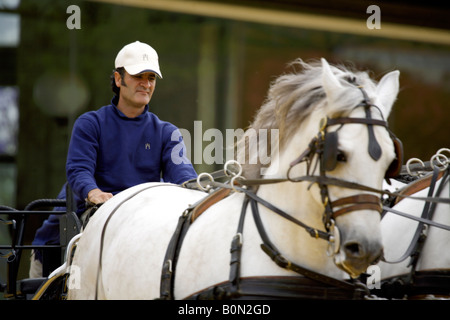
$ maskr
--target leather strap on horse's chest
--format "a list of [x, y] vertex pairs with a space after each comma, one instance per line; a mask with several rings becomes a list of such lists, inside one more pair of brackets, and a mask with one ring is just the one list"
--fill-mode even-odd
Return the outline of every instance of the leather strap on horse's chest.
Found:
[[261, 299], [269, 299], [273, 300], [278, 299], [286, 300], [293, 299], [322, 300], [326, 299], [339, 300], [361, 300], [365, 298], [366, 292], [362, 287], [355, 290], [344, 290], [341, 288], [315, 281], [306, 277], [298, 276], [261, 276], [257, 277], [246, 277], [240, 278], [240, 290], [236, 292], [229, 281], [222, 282], [195, 293], [185, 298], [185, 300], [227, 300], [232, 299], [236, 300]]

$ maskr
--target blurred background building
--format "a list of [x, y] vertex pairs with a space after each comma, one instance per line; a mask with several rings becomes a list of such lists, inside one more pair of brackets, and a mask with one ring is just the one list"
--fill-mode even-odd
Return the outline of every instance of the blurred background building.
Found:
[[[159, 80], [149, 108], [159, 117], [193, 133], [194, 121], [201, 120], [203, 132], [210, 128], [227, 129], [246, 128], [265, 98], [270, 83], [279, 75], [290, 70], [287, 64], [298, 57], [304, 60], [324, 58], [331, 62], [350, 65], [369, 71], [377, 81], [387, 72], [397, 69], [401, 71], [401, 90], [390, 119], [390, 126], [404, 144], [406, 158], [415, 157], [427, 160], [441, 147], [450, 147], [449, 129], [450, 107], [450, 2], [434, 1], [411, 2], [402, 0], [384, 1], [311, 1], [265, 1], [96, 0], [0, 0], [0, 203], [20, 209], [34, 199], [55, 197], [65, 181], [65, 159], [73, 122], [81, 113], [109, 104], [112, 97], [109, 80], [117, 52], [126, 44], [137, 40], [148, 43], [158, 51], [164, 79]], [[79, 7], [79, 28], [68, 28], [76, 17], [67, 8], [72, 5]], [[379, 28], [374, 28], [371, 4], [379, 8]], [[195, 164], [198, 171], [214, 171], [215, 165]], [[6, 232], [0, 229], [0, 239]]]

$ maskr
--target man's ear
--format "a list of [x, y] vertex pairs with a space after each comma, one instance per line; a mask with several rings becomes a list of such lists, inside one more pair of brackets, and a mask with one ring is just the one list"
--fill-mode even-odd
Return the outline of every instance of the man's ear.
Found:
[[115, 82], [116, 86], [120, 88], [121, 86], [122, 80], [120, 75], [119, 72], [115, 71], [114, 74]]

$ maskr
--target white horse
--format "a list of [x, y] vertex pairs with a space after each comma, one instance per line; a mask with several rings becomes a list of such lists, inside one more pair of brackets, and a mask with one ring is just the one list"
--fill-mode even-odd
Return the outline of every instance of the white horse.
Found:
[[[333, 185], [327, 185], [328, 200], [323, 198], [318, 183], [293, 182], [286, 179], [288, 170], [291, 177], [310, 175], [318, 176], [321, 165], [315, 166], [302, 162], [292, 167], [292, 162], [317, 138], [321, 119], [342, 117], [366, 119], [369, 109], [373, 120], [387, 119], [398, 92], [398, 71], [388, 73], [377, 84], [365, 73], [330, 66], [323, 58], [321, 63], [294, 62], [304, 69], [280, 76], [271, 86], [267, 100], [256, 116], [251, 128], [279, 131], [279, 144], [270, 148], [271, 164], [264, 168], [260, 165], [244, 166], [243, 174], [246, 178], [279, 179], [279, 183], [261, 184], [253, 194], [312, 228], [309, 233], [296, 224], [276, 214], [262, 204], [257, 204], [266, 235], [287, 261], [287, 268], [279, 267], [261, 248], [262, 239], [256, 227], [249, 204], [241, 233], [236, 235], [246, 193], [236, 187], [229, 196], [211, 206], [194, 221], [187, 231], [178, 254], [176, 266], [171, 266], [165, 257], [169, 243], [182, 213], [191, 205], [208, 195], [204, 192], [164, 183], [148, 183], [125, 190], [106, 202], [90, 220], [77, 245], [69, 281], [68, 299], [154, 299], [160, 297], [160, 284], [163, 265], [175, 273], [173, 285], [173, 298], [182, 299], [202, 290], [230, 280], [230, 245], [233, 239], [242, 240], [242, 251], [239, 261], [240, 279], [272, 276], [293, 278], [298, 275], [291, 267], [297, 265], [328, 278], [348, 283], [349, 275], [355, 278], [382, 255], [379, 209], [375, 208], [355, 208], [328, 221], [325, 227], [323, 220], [324, 208], [334, 201], [359, 194], [354, 190]], [[381, 125], [370, 125], [374, 137], [370, 138], [369, 124], [357, 123], [325, 126], [322, 121], [322, 131], [339, 133], [335, 144], [336, 152], [326, 159], [337, 164], [327, 169], [326, 176], [350, 181], [380, 189], [387, 169], [396, 156], [392, 139], [387, 129]], [[376, 161], [369, 155], [368, 148], [375, 138], [383, 152]], [[362, 85], [369, 101], [378, 107], [357, 107], [365, 98], [360, 87], [354, 84]], [[313, 238], [310, 233], [323, 236], [330, 241]], [[318, 160], [318, 155], [312, 152], [308, 160]], [[344, 206], [335, 203], [334, 211]]]
[[[408, 251], [420, 222], [394, 212], [406, 213], [417, 218], [421, 218], [426, 202], [422, 200], [417, 200], [405, 197], [392, 207], [395, 211], [386, 213], [381, 222], [381, 228], [384, 250], [384, 261], [379, 262], [381, 280], [383, 284], [383, 295], [390, 298], [420, 298], [432, 296], [450, 298], [450, 250], [446, 247], [450, 242], [450, 231], [440, 226], [450, 227], [450, 204], [441, 202], [436, 198], [450, 199], [449, 177], [445, 175], [438, 179], [431, 194], [429, 186], [431, 182], [432, 174], [420, 179], [423, 183], [398, 184], [390, 191], [397, 191], [416, 186], [416, 191], [409, 196], [421, 198], [433, 197], [439, 202], [433, 203], [428, 203], [429, 208], [435, 205], [434, 212], [431, 220], [437, 224], [436, 226], [424, 224], [424, 232], [419, 241], [424, 241], [422, 247], [418, 250]], [[415, 266], [410, 263], [414, 261], [410, 254], [415, 252], [417, 253]]]

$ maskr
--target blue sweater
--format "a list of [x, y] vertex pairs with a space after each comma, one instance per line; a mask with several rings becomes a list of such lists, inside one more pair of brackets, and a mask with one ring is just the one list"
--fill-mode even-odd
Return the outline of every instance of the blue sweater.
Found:
[[183, 153], [185, 149], [182, 137], [177, 127], [168, 122], [162, 121], [154, 114], [148, 111], [148, 105], [140, 116], [133, 118], [128, 118], [116, 107], [117, 97], [115, 97], [110, 105], [105, 106], [96, 111], [90, 111], [80, 116], [74, 124], [67, 157], [66, 172], [68, 181], [78, 200], [78, 212], [83, 211], [88, 192], [94, 188], [98, 188], [105, 192], [110, 192], [114, 194], [141, 183], [162, 181], [178, 184], [198, 176], [190, 162]]

